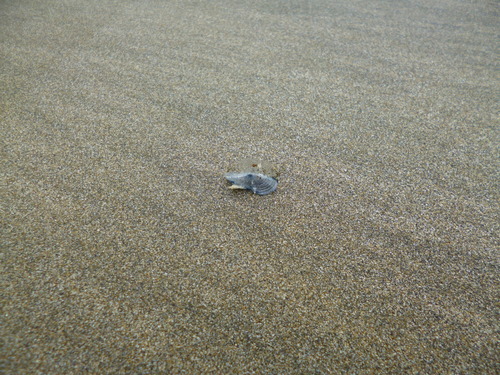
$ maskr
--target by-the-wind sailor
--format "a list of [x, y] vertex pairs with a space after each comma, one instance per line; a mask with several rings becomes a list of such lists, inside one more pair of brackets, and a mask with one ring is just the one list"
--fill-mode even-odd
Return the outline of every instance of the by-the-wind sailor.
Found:
[[233, 189], [245, 189], [250, 190], [254, 193], [260, 195], [265, 195], [271, 193], [277, 189], [279, 172], [276, 166], [260, 159], [250, 158], [252, 159], [244, 159], [235, 164], [234, 169], [239, 172], [235, 172], [226, 173], [225, 178], [233, 184], [228, 188]]
[[277, 188], [278, 182], [275, 178], [259, 173], [238, 172], [234, 172], [225, 174], [225, 178], [233, 184], [228, 188], [235, 189], [245, 189], [253, 191], [253, 193], [260, 195], [266, 195], [276, 190]]

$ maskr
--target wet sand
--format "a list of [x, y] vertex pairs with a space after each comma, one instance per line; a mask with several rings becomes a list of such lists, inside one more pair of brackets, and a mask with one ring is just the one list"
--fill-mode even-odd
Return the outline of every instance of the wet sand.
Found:
[[[25, 1], [0, 3], [0, 91], [2, 199], [2, 372], [6, 374], [156, 373], [285, 374], [391, 373], [492, 374], [499, 372], [498, 331], [498, 236], [499, 194], [497, 37], [499, 5], [494, 1], [326, 1], [85, 1]], [[280, 166], [279, 190], [265, 197], [228, 189], [223, 175], [238, 159], [262, 158]]]

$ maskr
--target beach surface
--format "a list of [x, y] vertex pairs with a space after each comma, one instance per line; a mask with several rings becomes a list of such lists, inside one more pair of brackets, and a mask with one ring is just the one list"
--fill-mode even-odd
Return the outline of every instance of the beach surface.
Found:
[[[0, 2], [1, 284], [1, 373], [11, 374], [499, 374], [499, 229], [498, 12], [498, 1], [283, 0], [145, 1], [8, 0]], [[244, 158], [266, 159], [280, 170], [278, 191], [265, 196], [229, 189], [223, 175]]]

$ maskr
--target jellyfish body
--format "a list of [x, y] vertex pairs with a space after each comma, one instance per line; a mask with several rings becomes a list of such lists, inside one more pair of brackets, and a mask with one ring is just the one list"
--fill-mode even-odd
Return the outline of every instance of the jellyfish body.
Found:
[[269, 194], [273, 192], [277, 189], [278, 182], [275, 178], [259, 173], [237, 172], [233, 172], [225, 174], [225, 178], [233, 184], [228, 188], [235, 189], [244, 189], [249, 190], [256, 194], [261, 195], [265, 195]]

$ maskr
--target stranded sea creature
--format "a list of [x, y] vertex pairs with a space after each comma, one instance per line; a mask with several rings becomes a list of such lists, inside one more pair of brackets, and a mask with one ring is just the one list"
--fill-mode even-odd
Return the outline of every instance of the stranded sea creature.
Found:
[[238, 172], [234, 173], [229, 173], [225, 174], [225, 178], [233, 184], [228, 188], [235, 189], [245, 189], [250, 190], [259, 195], [266, 195], [276, 190], [278, 182], [277, 180], [271, 177], [262, 174], [256, 173], [241, 173]]
[[277, 169], [268, 163], [258, 160], [250, 159], [246, 159], [237, 164], [239, 172], [231, 172], [225, 174], [225, 178], [233, 184], [228, 188], [233, 189], [243, 189], [250, 190], [254, 193], [260, 195], [266, 195], [273, 192], [277, 189], [278, 182], [277, 178], [278, 174]]

